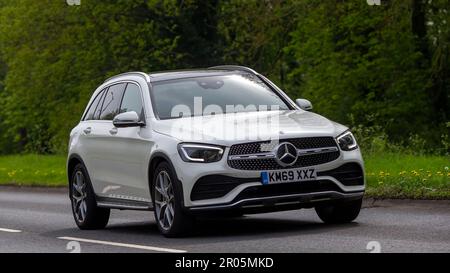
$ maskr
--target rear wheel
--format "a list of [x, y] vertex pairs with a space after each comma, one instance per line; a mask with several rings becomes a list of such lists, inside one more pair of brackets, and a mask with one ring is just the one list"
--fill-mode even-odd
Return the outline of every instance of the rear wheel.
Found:
[[184, 211], [182, 205], [182, 190], [176, 179], [174, 172], [168, 163], [162, 162], [157, 167], [154, 173], [153, 182], [152, 198], [154, 203], [154, 209], [155, 219], [159, 229], [162, 234], [167, 237], [178, 237], [186, 234], [191, 230], [193, 223], [193, 217]]
[[362, 198], [357, 200], [347, 201], [342, 203], [326, 205], [317, 206], [315, 209], [319, 217], [323, 222], [328, 223], [347, 223], [351, 222], [356, 219], [359, 214], [362, 204]]
[[72, 172], [70, 183], [70, 196], [72, 207], [73, 216], [77, 226], [81, 229], [101, 229], [105, 227], [109, 221], [110, 209], [102, 208], [98, 207], [96, 203], [95, 196], [87, 171], [84, 165], [80, 163], [81, 164], [76, 165]]

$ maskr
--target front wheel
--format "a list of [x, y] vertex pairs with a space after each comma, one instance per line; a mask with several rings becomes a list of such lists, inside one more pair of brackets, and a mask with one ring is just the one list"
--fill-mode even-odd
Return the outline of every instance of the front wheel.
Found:
[[323, 222], [328, 223], [347, 223], [351, 222], [356, 219], [359, 214], [362, 204], [362, 198], [357, 200], [348, 201], [341, 203], [317, 206], [315, 209], [319, 217]]
[[187, 234], [191, 230], [193, 223], [193, 217], [184, 211], [182, 205], [182, 190], [176, 179], [174, 172], [168, 163], [162, 162], [157, 167], [154, 173], [153, 182], [152, 198], [154, 201], [154, 209], [155, 219], [159, 229], [162, 234], [167, 237], [176, 237]]
[[70, 182], [70, 188], [69, 190], [72, 207], [73, 216], [77, 226], [81, 229], [102, 229], [107, 225], [110, 215], [110, 209], [102, 208], [98, 207], [96, 203], [95, 196], [87, 171], [84, 165], [80, 163], [81, 164], [76, 165], [72, 172]]

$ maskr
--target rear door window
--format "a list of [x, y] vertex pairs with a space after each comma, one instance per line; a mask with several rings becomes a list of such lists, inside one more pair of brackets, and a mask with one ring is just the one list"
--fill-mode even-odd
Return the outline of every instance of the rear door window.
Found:
[[100, 116], [100, 120], [113, 120], [113, 119], [119, 112], [119, 108], [122, 98], [124, 90], [124, 89], [126, 85], [125, 83], [120, 83], [122, 84], [118, 84], [110, 86], [104, 98], [101, 110]]
[[95, 113], [99, 103], [101, 100], [105, 91], [105, 89], [104, 89], [99, 92], [94, 100], [91, 104], [85, 116], [84, 120], [86, 121], [90, 120], [94, 120]]
[[100, 120], [100, 117], [102, 106], [104, 99], [105, 96], [108, 90], [108, 88], [105, 88], [101, 95], [101, 97], [99, 103], [96, 108], [94, 114], [93, 120]]

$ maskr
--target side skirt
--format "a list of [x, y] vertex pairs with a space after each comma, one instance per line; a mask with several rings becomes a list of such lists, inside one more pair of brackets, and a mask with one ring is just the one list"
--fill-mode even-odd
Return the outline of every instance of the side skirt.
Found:
[[105, 208], [124, 210], [134, 210], [149, 211], [153, 210], [153, 204], [148, 202], [139, 201], [123, 199], [114, 198], [106, 197], [102, 197], [96, 196], [97, 204], [97, 206]]

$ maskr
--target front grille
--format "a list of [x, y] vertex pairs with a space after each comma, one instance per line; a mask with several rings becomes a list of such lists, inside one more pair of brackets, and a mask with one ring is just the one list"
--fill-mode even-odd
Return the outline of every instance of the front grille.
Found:
[[230, 166], [235, 169], [246, 170], [274, 170], [281, 169], [298, 168], [312, 166], [326, 163], [335, 160], [339, 157], [339, 152], [331, 152], [333, 153], [317, 154], [309, 155], [298, 158], [294, 165], [286, 167], [284, 167], [278, 164], [275, 159], [258, 159], [236, 160], [231, 160], [228, 162]]
[[[255, 159], [235, 160], [228, 160], [228, 163], [231, 168], [242, 170], [270, 170], [294, 168], [305, 167], [322, 164], [336, 160], [340, 155], [339, 151], [326, 153], [305, 155], [298, 157], [297, 161], [291, 166], [284, 167], [278, 164], [274, 158]], [[338, 147], [333, 137], [310, 137], [308, 138], [303, 138], [280, 140], [280, 143], [287, 142], [291, 143], [298, 149], [308, 149], [332, 147]], [[231, 146], [229, 154], [230, 156], [237, 155], [243, 155], [263, 153], [266, 152], [261, 150], [262, 145], [265, 145], [266, 151], [275, 149], [275, 145], [268, 142], [255, 142], [253, 143], [249, 143], [239, 144]]]

